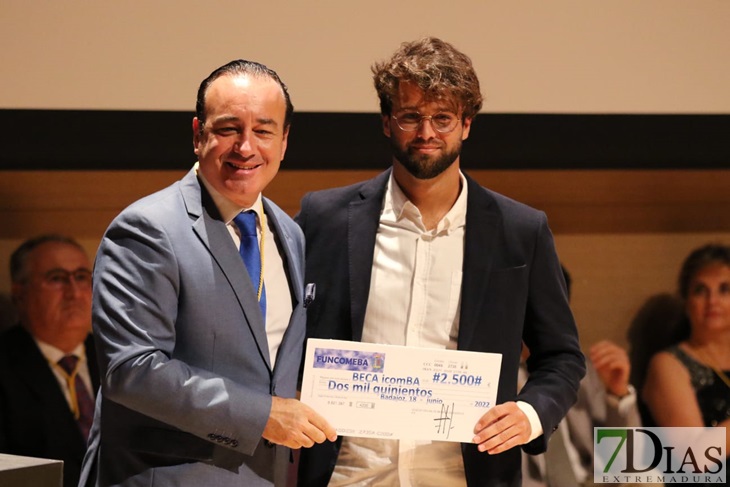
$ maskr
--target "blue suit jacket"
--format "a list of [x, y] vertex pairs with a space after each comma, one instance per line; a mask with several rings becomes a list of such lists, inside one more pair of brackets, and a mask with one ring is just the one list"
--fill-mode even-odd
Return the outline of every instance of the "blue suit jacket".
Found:
[[291, 288], [293, 314], [272, 370], [264, 325], [255, 292], [234, 244], [210, 197], [192, 170], [181, 181], [128, 207], [111, 223], [98, 250], [94, 272], [93, 322], [102, 377], [102, 389], [82, 475], [82, 485], [167, 486], [284, 486], [290, 450], [264, 442], [261, 436], [268, 419], [273, 395], [294, 397], [306, 320], [302, 304], [304, 243], [300, 229], [283, 211], [264, 198], [264, 209], [274, 229]]
[[[575, 324], [567, 300], [564, 281], [551, 234], [544, 214], [480, 186], [467, 176], [468, 193], [458, 349], [503, 354], [497, 403], [520, 400], [531, 404], [539, 415], [545, 434], [524, 447], [530, 453], [545, 451], [547, 439], [576, 399], [579, 382], [585, 372], [584, 357], [580, 351]], [[375, 241], [386, 185], [390, 174], [389, 170], [372, 180], [345, 187], [308, 194], [303, 198], [300, 214], [295, 218], [304, 231], [307, 242], [306, 281], [316, 283], [316, 298], [308, 308], [307, 336], [360, 341], [368, 297]], [[474, 444], [461, 444], [468, 486], [520, 486], [520, 449], [514, 449], [498, 455], [480, 454]], [[340, 443], [327, 442], [301, 452], [299, 485], [309, 487], [327, 485], [336, 461]], [[517, 396], [517, 377], [522, 339], [531, 350], [529, 382]]]

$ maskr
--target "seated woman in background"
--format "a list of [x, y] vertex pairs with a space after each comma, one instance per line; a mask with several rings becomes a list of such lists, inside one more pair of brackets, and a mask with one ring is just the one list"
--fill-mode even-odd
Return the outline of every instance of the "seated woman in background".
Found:
[[679, 289], [689, 326], [689, 337], [658, 353], [651, 359], [642, 391], [642, 397], [658, 426], [718, 426], [726, 428], [726, 453], [729, 445], [728, 436], [730, 429], [730, 327], [730, 246], [711, 244], [697, 249], [688, 256], [682, 267], [679, 278]]

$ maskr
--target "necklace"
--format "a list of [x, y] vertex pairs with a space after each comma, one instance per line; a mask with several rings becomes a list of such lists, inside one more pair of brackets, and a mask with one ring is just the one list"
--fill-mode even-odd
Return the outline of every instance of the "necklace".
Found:
[[261, 260], [261, 267], [258, 286], [257, 293], [257, 299], [260, 303], [263, 291], [264, 279], [264, 270], [265, 254], [264, 250], [265, 248], [264, 244], [266, 235], [267, 221], [266, 217], [263, 210], [263, 205], [261, 211], [261, 228], [260, 232], [261, 234], [261, 238], [259, 243], [259, 247]]
[[730, 377], [729, 377], [721, 370], [717, 368], [713, 365], [712, 364], [708, 364], [710, 367], [721, 380], [726, 384], [729, 389], [730, 387]]
[[730, 377], [722, 370], [714, 365], [715, 363], [713, 359], [712, 361], [706, 351], [694, 351], [708, 367], [726, 384], [729, 389], [730, 387]]

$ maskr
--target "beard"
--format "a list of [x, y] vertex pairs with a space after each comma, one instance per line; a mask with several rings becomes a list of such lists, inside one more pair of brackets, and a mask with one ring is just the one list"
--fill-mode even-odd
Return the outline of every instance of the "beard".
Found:
[[439, 156], [435, 157], [427, 154], [415, 154], [408, 146], [404, 151], [391, 137], [390, 141], [394, 156], [406, 169], [410, 174], [416, 178], [425, 180], [434, 178], [438, 176], [451, 166], [460, 155], [461, 145], [460, 140], [450, 152], [444, 152]]

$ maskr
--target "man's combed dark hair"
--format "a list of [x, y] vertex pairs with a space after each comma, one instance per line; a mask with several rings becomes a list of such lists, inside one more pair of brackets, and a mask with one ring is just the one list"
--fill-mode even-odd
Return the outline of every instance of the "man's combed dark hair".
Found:
[[456, 100], [462, 112], [461, 117], [474, 118], [481, 108], [483, 100], [478, 79], [470, 58], [456, 49], [450, 44], [437, 38], [427, 37], [416, 41], [403, 43], [390, 59], [372, 65], [375, 86], [380, 102], [380, 107], [382, 115], [391, 115], [393, 100], [398, 98], [399, 84], [407, 81], [413, 83], [423, 91], [428, 100], [436, 100], [442, 98]]
[[285, 131], [290, 125], [293, 112], [293, 106], [288, 91], [287, 87], [275, 71], [262, 64], [247, 60], [239, 59], [230, 62], [216, 69], [204, 80], [200, 84], [197, 95], [196, 108], [196, 116], [200, 122], [201, 131], [205, 121], [205, 97], [210, 84], [217, 79], [226, 75], [231, 76], [242, 75], [256, 77], [267, 77], [272, 79], [277, 82], [281, 88], [285, 99], [286, 107], [284, 126]]

